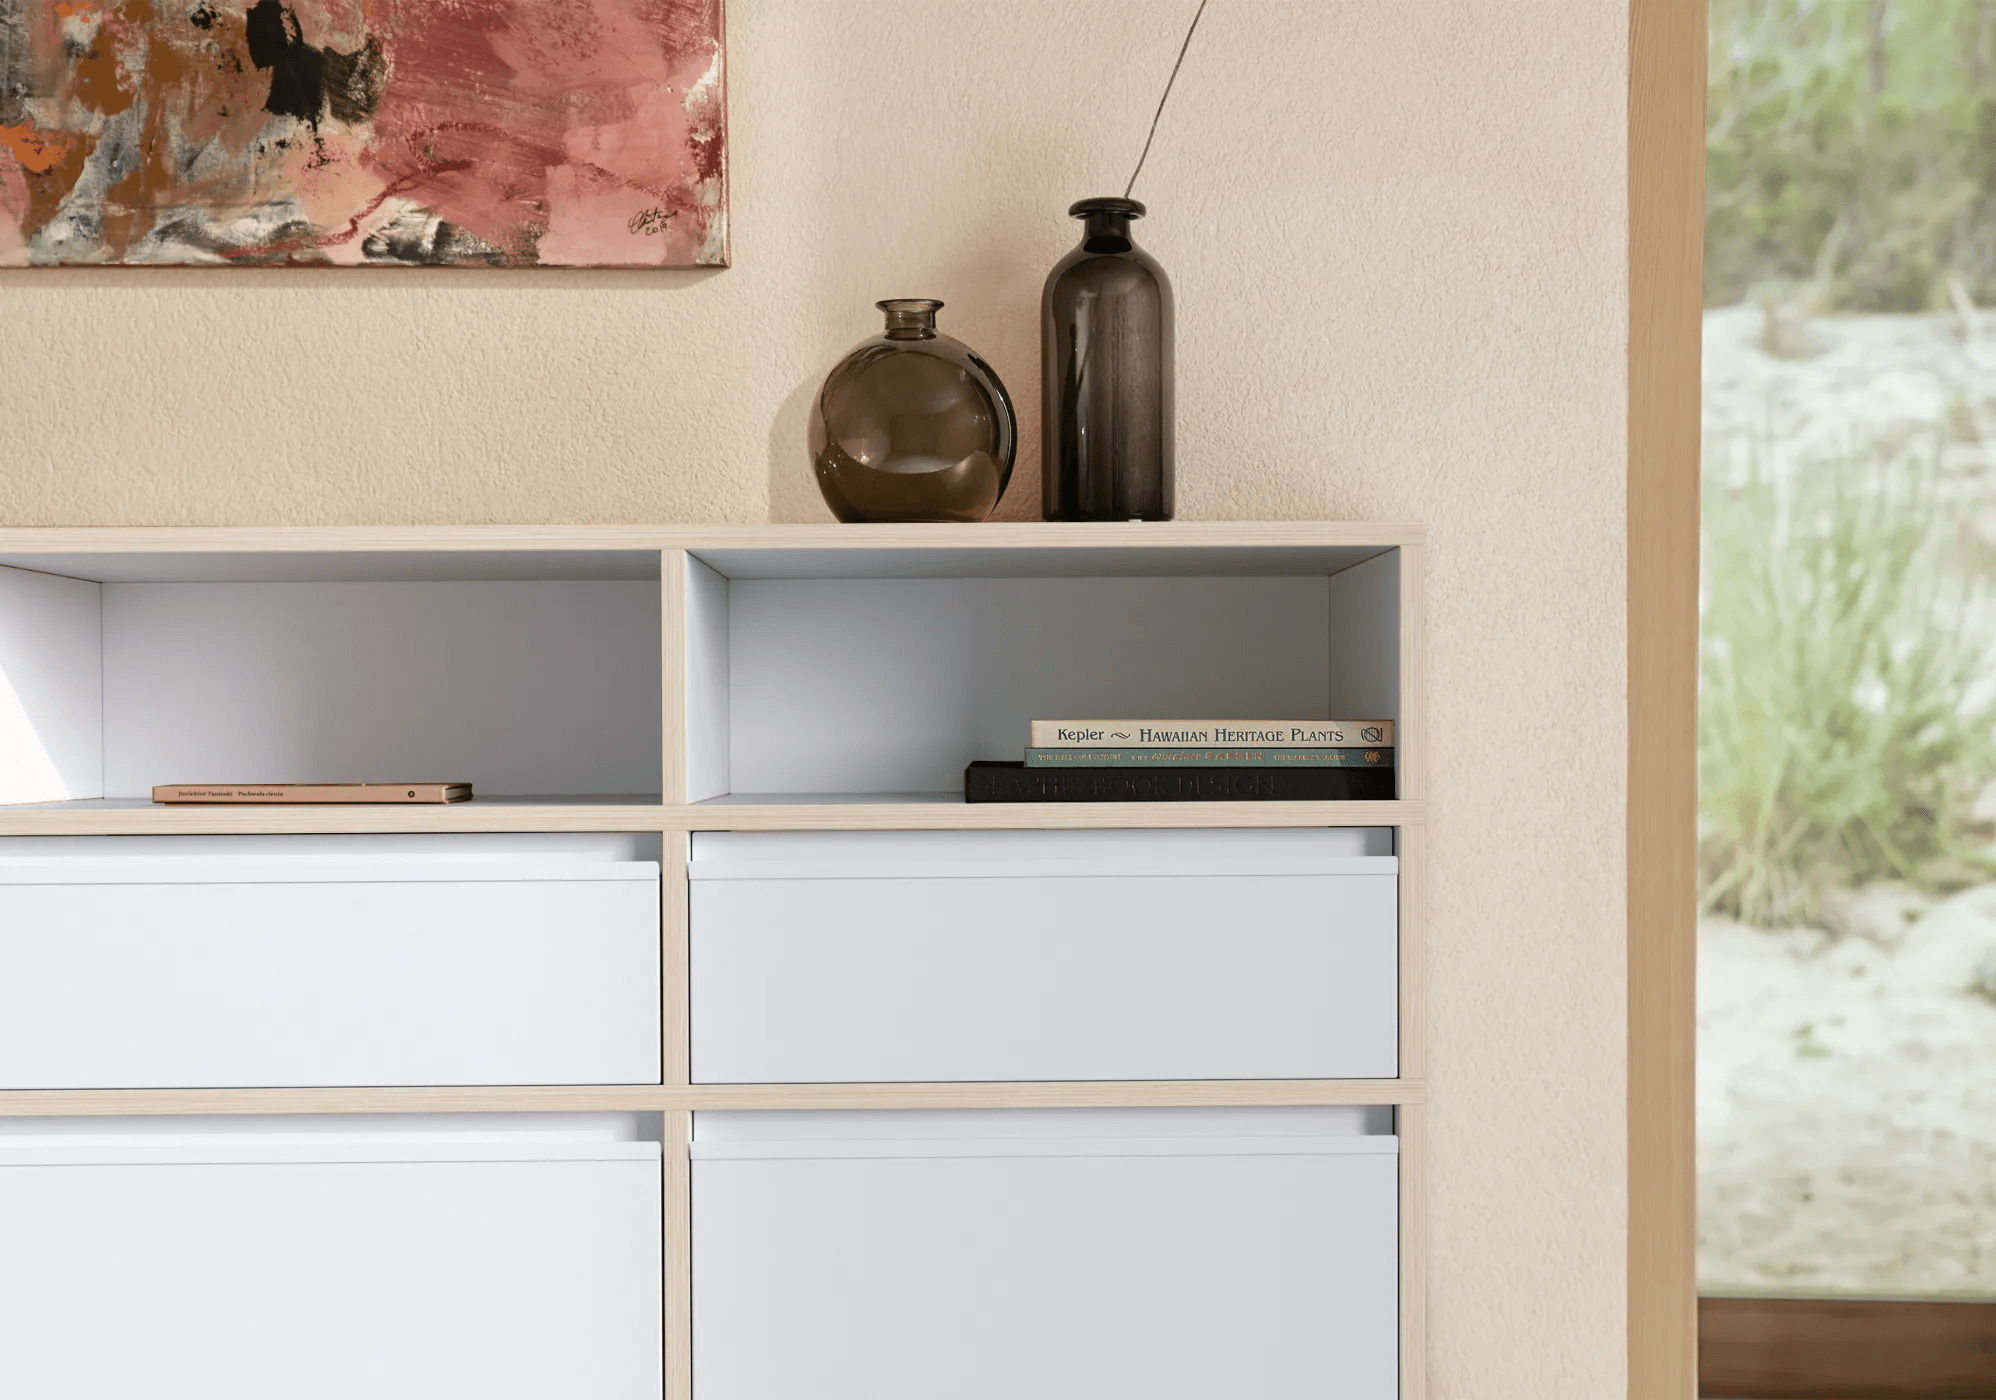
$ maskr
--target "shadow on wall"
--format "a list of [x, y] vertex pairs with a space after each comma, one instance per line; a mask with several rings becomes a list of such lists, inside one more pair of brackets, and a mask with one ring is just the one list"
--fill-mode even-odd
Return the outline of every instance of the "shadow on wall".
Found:
[[771, 523], [824, 523], [834, 520], [814, 481], [808, 445], [808, 424], [811, 407], [827, 370], [815, 370], [786, 395], [773, 416], [769, 433], [768, 518]]

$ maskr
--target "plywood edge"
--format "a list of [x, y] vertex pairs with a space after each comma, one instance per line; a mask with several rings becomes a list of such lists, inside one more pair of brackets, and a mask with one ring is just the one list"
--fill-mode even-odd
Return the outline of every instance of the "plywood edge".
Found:
[[1428, 1138], [1425, 1105], [1405, 1104], [1398, 1109], [1396, 1129], [1400, 1139], [1400, 1400], [1424, 1400], [1428, 1392], [1427, 1376], [1428, 1284], [1429, 1253], [1427, 1200]]
[[661, 903], [661, 1022], [663, 1038], [662, 1083], [668, 1086], [690, 1086], [690, 915], [687, 870], [691, 843], [687, 832], [675, 831], [664, 835], [660, 893]]
[[718, 831], [1290, 828], [1330, 826], [1409, 827], [1425, 822], [1425, 803], [1395, 802], [1111, 804], [746, 804], [673, 806], [550, 804], [363, 807], [212, 807], [194, 808], [43, 805], [0, 807], [0, 835], [284, 834]]
[[1236, 521], [1119, 523], [996, 522], [970, 527], [950, 525], [805, 525], [702, 530], [699, 542], [684, 545], [690, 549], [962, 549], [1035, 547], [1101, 549], [1346, 546], [1385, 549], [1423, 541], [1425, 526], [1409, 522], [1313, 521], [1270, 522]]
[[1420, 801], [1427, 797], [1425, 760], [1427, 749], [1425, 694], [1425, 550], [1418, 542], [1399, 550], [1400, 669], [1399, 686], [1400, 730], [1396, 736], [1399, 791], [1403, 800]]
[[1265, 828], [1337, 826], [1409, 826], [1425, 821], [1425, 805], [1414, 802], [1355, 801], [1351, 802], [1235, 802], [1022, 804], [994, 803], [769, 804], [722, 804], [670, 811], [666, 820], [695, 830], [744, 831], [773, 830], [912, 830]]
[[661, 805], [470, 803], [430, 806], [283, 807], [279, 806], [229, 807], [103, 806], [91, 804], [0, 807], [0, 836], [69, 835], [592, 832], [658, 831], [666, 828]]
[[656, 551], [675, 545], [678, 531], [646, 526], [446, 526], [142, 527], [0, 527], [0, 553], [53, 554], [379, 552], [562, 550], [613, 550]]
[[1397, 546], [1422, 542], [1424, 526], [1403, 522], [1303, 521], [1286, 522], [1178, 521], [1123, 524], [1003, 522], [969, 526], [946, 524], [872, 525], [659, 525], [215, 527], [0, 527], [0, 553], [229, 553], [570, 550], [829, 549], [1123, 548], [1226, 546]]
[[0, 1117], [391, 1113], [428, 1113], [657, 1111], [669, 1107], [657, 1086], [520, 1086], [499, 1088], [321, 1088], [0, 1090]]
[[1399, 953], [1400, 1073], [1404, 1078], [1425, 1082], [1428, 1072], [1426, 891], [1428, 850], [1425, 827], [1412, 826], [1399, 829], [1397, 847], [1399, 862]]
[[1426, 821], [1425, 803], [1395, 802], [1174, 803], [1164, 804], [1006, 804], [918, 803], [654, 805], [520, 804], [352, 807], [107, 807], [91, 804], [0, 807], [0, 835], [288, 834], [868, 830], [1169, 829], [1202, 828], [1410, 827]]
[[690, 1149], [693, 1119], [690, 1112], [676, 1111], [664, 1115], [664, 1280], [663, 1355], [665, 1400], [691, 1400], [693, 1379], [692, 1356], [692, 1214]]
[[785, 1109], [950, 1108], [1289, 1106], [1377, 1105], [1427, 1101], [1426, 1083], [1400, 1079], [1392, 1080], [1083, 1081], [1067, 1082], [698, 1086], [691, 1093], [728, 1102], [700, 1102], [697, 1107]]
[[250, 1089], [64, 1090], [0, 1090], [0, 1117], [202, 1114], [389, 1113], [605, 1111], [665, 1111], [778, 1109], [1143, 1107], [1401, 1105], [1427, 1102], [1425, 1081], [1386, 1080], [1111, 1081], [908, 1084], [817, 1084]]
[[661, 792], [665, 803], [683, 804], [687, 799], [688, 708], [687, 704], [688, 556], [683, 549], [668, 549], [661, 552], [660, 584], [661, 666]]

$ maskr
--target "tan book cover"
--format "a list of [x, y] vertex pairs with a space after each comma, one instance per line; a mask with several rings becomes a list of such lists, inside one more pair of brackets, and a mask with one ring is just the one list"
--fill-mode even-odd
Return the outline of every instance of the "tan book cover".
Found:
[[429, 804], [461, 802], [473, 798], [471, 783], [422, 782], [397, 784], [360, 783], [179, 784], [155, 786], [152, 791], [153, 803], [168, 805], [231, 804], [319, 804], [344, 803]]

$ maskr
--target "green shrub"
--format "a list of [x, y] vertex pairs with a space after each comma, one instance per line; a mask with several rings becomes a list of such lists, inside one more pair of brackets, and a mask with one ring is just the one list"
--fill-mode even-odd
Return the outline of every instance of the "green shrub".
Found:
[[1971, 631], [1983, 591], [1946, 566], [1930, 469], [1903, 460], [1820, 465], [1782, 483], [1763, 472], [1733, 487], [1706, 482], [1699, 731], [1701, 884], [1704, 907], [1750, 922], [1776, 925], [1821, 919], [1824, 896], [1834, 887], [1887, 877], [1936, 887], [1989, 869], [1970, 810], [1981, 788], [1996, 772], [1996, 717], [1974, 687], [1985, 658]]
[[1996, 302], [1996, 5], [1988, 0], [1710, 0], [1705, 280], [1707, 305], [1735, 305], [1759, 285], [1781, 286], [1813, 310], [1914, 311], [1947, 306], [1952, 287], [1981, 305]]

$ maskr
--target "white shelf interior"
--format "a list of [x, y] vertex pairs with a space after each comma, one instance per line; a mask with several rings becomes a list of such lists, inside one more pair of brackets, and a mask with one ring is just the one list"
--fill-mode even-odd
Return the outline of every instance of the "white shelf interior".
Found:
[[907, 576], [906, 565], [888, 577], [796, 577], [797, 562], [741, 551], [707, 558], [768, 574], [789, 565], [781, 577], [729, 577], [699, 558], [689, 561], [687, 654], [688, 778], [691, 801], [960, 801], [964, 767], [975, 759], [1018, 760], [1035, 718], [1399, 718], [1397, 556], [1389, 550], [1334, 574], [1049, 576], [1038, 569], [1015, 576]]
[[[549, 578], [299, 581], [97, 580], [0, 567], [0, 803], [147, 798], [156, 783], [469, 780], [483, 797], [657, 792], [660, 779], [660, 597], [657, 583], [643, 579]], [[163, 565], [186, 556], [141, 556]]]

